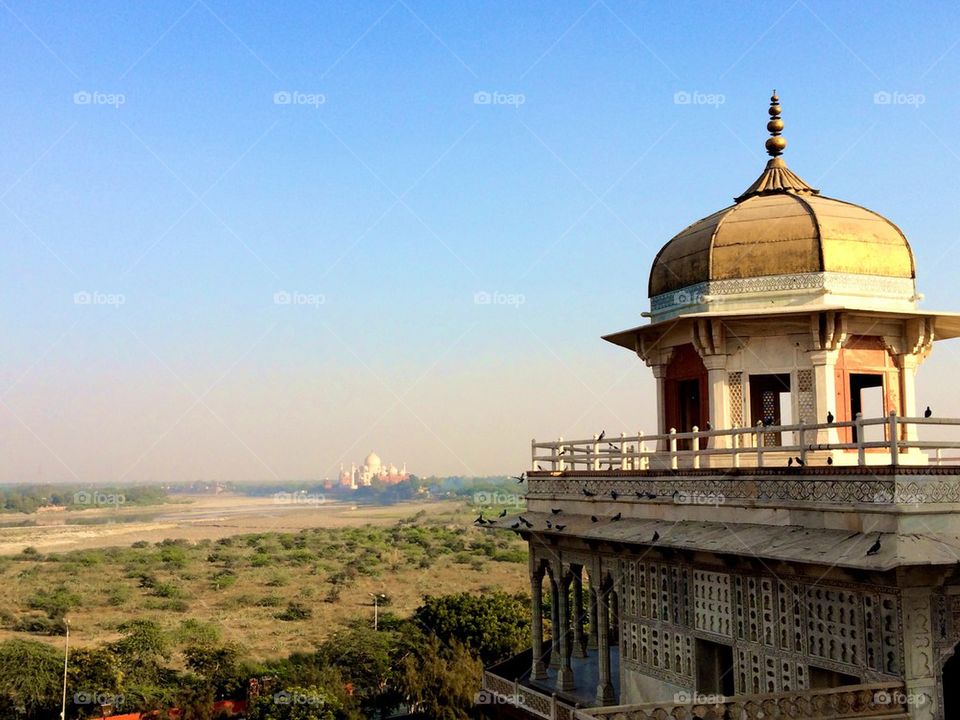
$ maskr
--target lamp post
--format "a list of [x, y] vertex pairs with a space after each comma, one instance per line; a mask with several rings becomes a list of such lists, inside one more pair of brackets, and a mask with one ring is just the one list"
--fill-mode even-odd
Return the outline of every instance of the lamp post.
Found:
[[378, 605], [380, 600], [386, 599], [386, 595], [382, 593], [375, 594], [373, 593], [368, 593], [373, 599], [374, 607], [375, 611], [374, 618], [374, 629], [378, 631]]
[[64, 617], [64, 623], [66, 630], [64, 660], [63, 685], [62, 699], [61, 720], [66, 720], [67, 679], [69, 652], [69, 620]]

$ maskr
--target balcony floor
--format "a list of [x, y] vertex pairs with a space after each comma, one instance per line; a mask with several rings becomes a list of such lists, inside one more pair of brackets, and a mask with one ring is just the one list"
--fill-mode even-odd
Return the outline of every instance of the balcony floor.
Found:
[[[588, 650], [586, 658], [572, 657], [571, 662], [575, 685], [573, 691], [561, 692], [556, 691], [557, 667], [548, 667], [547, 671], [548, 677], [546, 681], [531, 681], [528, 673], [526, 677], [521, 679], [521, 683], [539, 691], [549, 694], [556, 692], [559, 697], [571, 703], [575, 703], [582, 707], [593, 707], [597, 705], [596, 694], [598, 679], [598, 654], [596, 649]], [[611, 672], [611, 680], [614, 691], [614, 700], [612, 704], [616, 704], [620, 695], [619, 646], [612, 646], [610, 650]]]

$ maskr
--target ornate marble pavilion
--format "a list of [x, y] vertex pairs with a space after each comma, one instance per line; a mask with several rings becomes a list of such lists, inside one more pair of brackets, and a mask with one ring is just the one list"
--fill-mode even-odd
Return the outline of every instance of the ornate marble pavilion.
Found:
[[496, 527], [520, 533], [529, 544], [533, 628], [530, 651], [486, 671], [480, 705], [492, 717], [645, 720], [796, 718], [960, 718], [960, 500], [960, 443], [949, 439], [959, 422], [916, 409], [915, 372], [938, 340], [960, 336], [960, 316], [919, 310], [914, 256], [905, 235], [889, 220], [860, 206], [821, 195], [785, 166], [780, 101], [771, 97], [767, 167], [734, 204], [689, 226], [663, 247], [650, 270], [650, 323], [604, 337], [638, 355], [657, 377], [658, 432], [533, 443], [526, 512], [499, 520]]

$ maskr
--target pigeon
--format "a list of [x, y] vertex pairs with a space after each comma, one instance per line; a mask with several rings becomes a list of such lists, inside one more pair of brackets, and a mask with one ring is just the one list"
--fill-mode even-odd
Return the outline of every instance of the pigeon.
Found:
[[657, 542], [660, 538], [659, 532], [655, 531], [652, 537], [651, 542]]
[[554, 528], [558, 531], [562, 531], [565, 529], [566, 525], [561, 524], [557, 524]]
[[610, 494], [613, 500], [617, 500], [619, 496], [619, 495], [615, 490], [611, 490], [611, 492]]
[[582, 490], [583, 495], [587, 497], [594, 497], [596, 496], [596, 492], [592, 492], [585, 487]]
[[826, 418], [827, 424], [832, 424], [834, 421], [834, 416], [832, 412], [828, 411]]
[[763, 425], [766, 427], [771, 427], [774, 423], [774, 419], [771, 417], [765, 417], [763, 421]]
[[480, 514], [474, 521], [475, 524], [482, 524], [486, 522], [483, 516], [483, 515], [482, 511]]
[[522, 473], [521, 476], [510, 476], [511, 478], [516, 480], [518, 484], [520, 484], [524, 482], [525, 478], [525, 473]]
[[551, 508], [551, 514], [556, 515], [562, 512], [562, 508]]
[[532, 528], [534, 524], [528, 521], [525, 521], [525, 524], [528, 529]]
[[881, 549], [880, 535], [879, 533], [876, 542], [867, 550], [866, 555], [869, 556], [876, 555]]
[[506, 508], [504, 508], [498, 516], [498, 518], [502, 518], [506, 516], [507, 512]]
[[930, 418], [932, 415], [932, 411], [929, 405], [927, 407], [924, 413], [924, 418]]
[[834, 462], [832, 457], [828, 457], [827, 460], [827, 464], [829, 465], [833, 465], [833, 461]]
[[643, 494], [646, 498], [651, 500], [657, 498], [657, 494], [648, 491], [643, 493]]
[[594, 523], [598, 522], [598, 520], [597, 516], [592, 515], [591, 517], [591, 521]]
[[791, 467], [793, 464], [793, 458], [791, 457], [792, 458], [788, 458], [788, 462], [787, 463], [788, 467]]
[[796, 457], [795, 460], [798, 466], [802, 467], [804, 466], [804, 462], [803, 461], [800, 457]]
[[547, 529], [552, 529], [553, 526], [550, 520], [548, 520], [547, 519], [546, 524]]
[[639, 499], [644, 497], [644, 493], [643, 493], [639, 491], [635, 491], [635, 496]]
[[604, 439], [605, 435], [605, 431], [604, 429], [597, 437], [597, 441], [601, 441]]
[[520, 524], [519, 522], [515, 522], [511, 526], [510, 525], [511, 529], [516, 530], [519, 528]]
[[622, 514], [623, 513], [619, 512], [611, 518], [611, 521], [618, 521], [622, 518]]

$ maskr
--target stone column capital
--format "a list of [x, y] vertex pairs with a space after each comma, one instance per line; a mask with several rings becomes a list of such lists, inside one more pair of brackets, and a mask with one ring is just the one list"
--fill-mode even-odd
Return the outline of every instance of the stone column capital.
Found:
[[724, 354], [714, 354], [712, 355], [706, 355], [702, 356], [702, 362], [708, 371], [726, 370], [728, 355]]
[[667, 369], [667, 364], [663, 363], [654, 363], [649, 365], [653, 374], [656, 379], [662, 379], [665, 377]]
[[916, 353], [903, 353], [895, 355], [900, 368], [904, 370], [915, 370], [926, 358]]
[[814, 350], [808, 352], [808, 356], [811, 362], [814, 366], [831, 365], [835, 365], [837, 361], [839, 353], [839, 350], [833, 349], [835, 350]]

